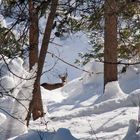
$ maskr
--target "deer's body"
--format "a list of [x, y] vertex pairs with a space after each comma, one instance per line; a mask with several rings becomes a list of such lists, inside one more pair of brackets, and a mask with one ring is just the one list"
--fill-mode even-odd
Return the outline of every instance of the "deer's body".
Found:
[[67, 73], [63, 76], [59, 75], [60, 80], [61, 78], [62, 83], [53, 83], [55, 84], [47, 83], [43, 83], [40, 85], [46, 89], [51, 90], [52, 90], [62, 87], [66, 84], [67, 74]]
[[40, 85], [46, 89], [51, 90], [53, 90], [59, 88], [65, 85], [62, 83], [58, 83], [52, 84], [48, 83], [44, 83]]

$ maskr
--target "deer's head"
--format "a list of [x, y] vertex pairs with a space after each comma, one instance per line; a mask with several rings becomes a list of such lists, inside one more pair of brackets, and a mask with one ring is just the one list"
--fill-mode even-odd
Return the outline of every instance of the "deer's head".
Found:
[[63, 84], [67, 82], [67, 75], [68, 77], [67, 71], [66, 73], [62, 75], [58, 75], [61, 80]]

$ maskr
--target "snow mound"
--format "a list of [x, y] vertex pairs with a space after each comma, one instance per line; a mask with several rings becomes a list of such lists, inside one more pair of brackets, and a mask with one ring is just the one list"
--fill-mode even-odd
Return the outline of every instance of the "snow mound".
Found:
[[10, 90], [16, 86], [15, 80], [11, 77], [7, 76], [2, 76], [4, 77], [0, 78], [0, 91], [2, 92], [3, 91], [4, 93], [5, 90], [9, 91]]
[[123, 140], [139, 140], [140, 139], [140, 135], [136, 133], [137, 131], [137, 126], [138, 122], [135, 120], [130, 120], [129, 123], [129, 127], [126, 135]]
[[11, 60], [8, 65], [9, 68], [11, 73], [17, 78], [18, 78], [18, 75], [20, 80], [20, 77], [24, 76], [22, 77], [24, 77], [27, 72], [25, 70], [22, 65], [23, 65], [23, 60], [20, 58], [16, 58], [12, 60]]
[[[19, 58], [16, 58], [11, 60], [6, 58], [6, 63], [4, 63], [5, 61], [3, 58], [0, 62], [0, 65], [3, 69], [4, 73], [1, 73], [0, 82], [0, 91], [3, 96], [1, 97], [0, 104], [1, 110], [6, 116], [6, 118], [4, 118], [4, 116], [0, 115], [0, 120], [1, 118], [0, 125], [0, 134], [1, 140], [5, 140], [11, 137], [27, 132], [27, 128], [25, 119], [27, 115], [28, 110], [27, 110], [31, 99], [32, 97], [32, 93], [36, 72], [35, 72], [37, 67], [35, 66], [30, 72], [30, 73], [25, 70], [22, 65], [23, 65], [23, 60]], [[24, 78], [25, 76], [25, 80]]]
[[[7, 25], [5, 20], [3, 16], [3, 15], [0, 14], [0, 27], [4, 27], [7, 28]], [[1, 4], [1, 0], [0, 2]]]
[[91, 60], [93, 61], [88, 62], [84, 68], [86, 69], [84, 70], [86, 70], [93, 73], [103, 73], [103, 63], [95, 61], [96, 60]]
[[69, 130], [64, 128], [62, 128], [58, 129], [58, 130], [54, 136], [55, 137], [51, 140], [79, 140], [75, 138], [71, 135], [71, 134]]
[[6, 120], [6, 116], [2, 113], [0, 113], [0, 123], [2, 123]]
[[109, 94], [111, 96], [115, 96], [113, 95], [120, 97], [120, 95], [124, 94], [120, 87], [118, 83], [118, 81], [115, 81], [107, 83], [107, 85], [105, 87], [105, 94]]
[[56, 131], [58, 132], [47, 132], [43, 131], [45, 132], [41, 131], [29, 131], [29, 133], [26, 133], [17, 137], [14, 137], [7, 140], [32, 140], [30, 139], [37, 140], [79, 140], [77, 139], [76, 138], [72, 136], [71, 132], [67, 129], [63, 128], [60, 128]]
[[110, 99], [119, 98], [125, 97], [126, 95], [121, 89], [119, 85], [118, 81], [115, 81], [107, 83], [107, 86], [106, 84], [104, 94], [97, 99], [96, 103], [99, 103]]
[[[83, 84], [89, 86], [94, 88], [92, 89], [97, 89], [97, 87], [101, 87], [99, 88], [102, 89], [103, 89], [103, 64], [101, 62], [97, 62], [94, 60], [93, 60], [86, 65], [85, 66], [85, 70], [89, 71], [90, 73], [90, 74], [85, 72], [83, 73], [81, 77], [82, 77], [82, 80]], [[103, 90], [101, 92], [102, 94]]]

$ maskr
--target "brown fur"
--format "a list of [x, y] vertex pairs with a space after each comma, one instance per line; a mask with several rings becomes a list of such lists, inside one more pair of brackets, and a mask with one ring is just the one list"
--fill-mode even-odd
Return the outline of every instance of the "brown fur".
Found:
[[51, 90], [52, 90], [62, 87], [65, 85], [67, 77], [67, 73], [63, 76], [59, 75], [60, 80], [61, 78], [62, 83], [53, 83], [55, 84], [47, 83], [43, 83], [40, 85], [46, 89]]

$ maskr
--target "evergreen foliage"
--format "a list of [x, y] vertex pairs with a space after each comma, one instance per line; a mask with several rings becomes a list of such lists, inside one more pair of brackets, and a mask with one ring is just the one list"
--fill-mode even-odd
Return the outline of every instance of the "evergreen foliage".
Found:
[[9, 29], [3, 27], [1, 28], [0, 29], [0, 33], [1, 31], [0, 38], [0, 54], [2, 54], [10, 58], [17, 56], [17, 55], [20, 56], [22, 55], [22, 47], [18, 40], [16, 38], [13, 32], [11, 31], [9, 31]]
[[[55, 29], [55, 36], [58, 37], [66, 37], [73, 33], [83, 30], [89, 37], [89, 43], [91, 47], [85, 54], [81, 53], [80, 52], [79, 56], [81, 60], [76, 59], [76, 63], [82, 62], [82, 64], [85, 64], [90, 61], [91, 58], [99, 59], [103, 59], [104, 37], [104, 1], [102, 0], [74, 0], [76, 1], [68, 0], [61, 1], [59, 2], [59, 6], [55, 17], [55, 21], [53, 25], [53, 29]], [[118, 57], [121, 59], [130, 59], [135, 57], [139, 58], [140, 52], [139, 54], [140, 48], [140, 26], [139, 21], [140, 17], [139, 16], [140, 10], [139, 6], [137, 2], [135, 2], [124, 0], [119, 0], [118, 3], [118, 10], [116, 14], [118, 15], [119, 22], [118, 23], [118, 44], [119, 42], [118, 51]], [[4, 1], [3, 2], [4, 6], [2, 11], [1, 12], [2, 14], [18, 21], [19, 24], [23, 22], [24, 22], [24, 24], [28, 22], [28, 18], [27, 5], [25, 0], [6, 0]], [[39, 17], [45, 16], [47, 11], [50, 7], [50, 4], [51, 0], [47, 0], [47, 1], [42, 0], [40, 1], [34, 1], [35, 6], [36, 5], [39, 15]]]
[[[118, 50], [118, 58], [120, 59], [124, 59], [128, 60], [134, 58], [139, 59], [140, 55], [140, 26], [139, 22], [140, 16], [139, 17], [140, 9], [140, 8], [137, 2], [129, 2], [125, 0], [116, 1], [118, 2], [118, 9], [116, 14], [117, 14], [119, 20], [118, 21], [118, 45], [119, 43]], [[96, 0], [92, 1], [89, 0], [88, 2], [84, 2], [87, 7], [85, 8], [88, 9], [88, 10], [84, 10], [81, 15], [81, 21], [80, 28], [84, 30], [89, 35], [89, 39], [90, 39], [89, 43], [91, 47], [85, 54], [81, 53], [79, 55], [80, 59], [76, 59], [76, 63], [81, 63], [81, 61], [83, 65], [90, 61], [92, 58], [99, 59], [103, 59], [104, 37], [104, 1], [100, 1]], [[90, 7], [93, 7], [91, 11], [90, 9], [89, 11]]]

